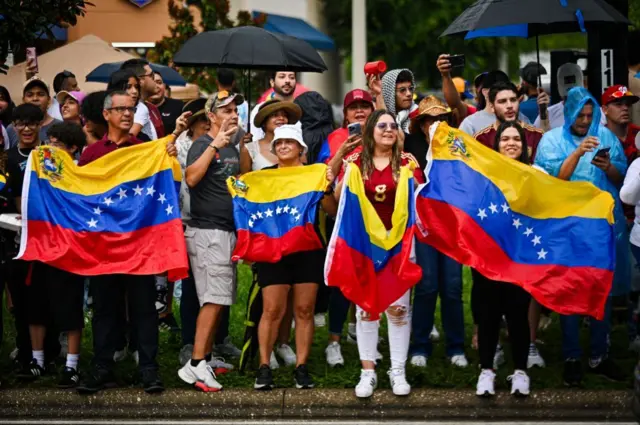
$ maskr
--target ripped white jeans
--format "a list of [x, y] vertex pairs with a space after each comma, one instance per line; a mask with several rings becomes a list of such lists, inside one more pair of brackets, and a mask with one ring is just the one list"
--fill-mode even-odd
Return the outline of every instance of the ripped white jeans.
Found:
[[[410, 300], [411, 290], [409, 290], [403, 295], [388, 308], [386, 314], [388, 326], [388, 333], [391, 363], [392, 369], [397, 368], [405, 368], [409, 348], [411, 328], [411, 321]], [[372, 321], [366, 320], [369, 315], [357, 305], [356, 307], [356, 329], [358, 350], [361, 361], [376, 361], [376, 357], [379, 334], [379, 320]]]

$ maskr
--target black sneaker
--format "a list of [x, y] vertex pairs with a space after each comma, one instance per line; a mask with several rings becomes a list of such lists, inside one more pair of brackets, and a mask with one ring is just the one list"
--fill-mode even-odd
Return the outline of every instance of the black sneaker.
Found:
[[564, 372], [563, 376], [565, 385], [571, 387], [580, 386], [583, 376], [582, 366], [580, 361], [576, 359], [567, 359], [564, 364]]
[[628, 378], [628, 374], [625, 374], [610, 358], [605, 358], [605, 359], [594, 362], [591, 359], [589, 362], [589, 366], [588, 370], [590, 372], [603, 377], [611, 381], [618, 382], [625, 382]]
[[62, 371], [60, 379], [58, 383], [58, 388], [65, 389], [74, 387], [79, 384], [80, 377], [76, 369], [68, 367], [64, 367], [63, 371]]
[[261, 365], [256, 375], [256, 380], [254, 385], [254, 389], [259, 390], [268, 391], [273, 389], [274, 387], [272, 372], [269, 365]]
[[45, 369], [38, 365], [36, 358], [32, 360], [29, 364], [23, 366], [19, 372], [18, 370], [17, 376], [19, 379], [28, 380], [36, 380], [41, 376], [46, 374]]
[[163, 392], [165, 389], [157, 371], [152, 369], [153, 370], [148, 370], [142, 371], [142, 377], [143, 387], [145, 392], [150, 394]]
[[117, 384], [113, 375], [110, 371], [101, 368], [93, 369], [90, 374], [78, 384], [77, 389], [78, 393], [83, 394], [93, 394], [107, 388], [113, 388], [117, 386]]
[[175, 333], [180, 332], [180, 327], [177, 322], [173, 314], [170, 314], [160, 319], [159, 320], [159, 329], [163, 331], [173, 332]]
[[314, 383], [312, 378], [309, 373], [307, 365], [303, 364], [297, 367], [294, 371], [294, 378], [297, 389], [310, 389], [314, 388]]

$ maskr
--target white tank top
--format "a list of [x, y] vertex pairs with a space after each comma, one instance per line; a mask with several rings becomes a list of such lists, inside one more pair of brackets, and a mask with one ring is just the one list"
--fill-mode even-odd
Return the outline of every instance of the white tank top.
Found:
[[247, 149], [252, 160], [252, 171], [260, 170], [264, 168], [269, 167], [275, 165], [271, 161], [264, 157], [260, 151], [260, 146], [258, 141], [254, 141], [244, 145]]

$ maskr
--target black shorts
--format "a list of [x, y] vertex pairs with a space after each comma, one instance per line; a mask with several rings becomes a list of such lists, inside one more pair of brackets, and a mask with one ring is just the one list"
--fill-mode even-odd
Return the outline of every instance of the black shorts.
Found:
[[315, 283], [320, 285], [324, 283], [324, 264], [326, 252], [323, 248], [322, 250], [306, 251], [296, 253], [285, 256], [277, 263], [256, 263], [259, 287], [263, 287], [280, 284], [291, 285], [303, 283]]
[[84, 299], [84, 277], [38, 262], [34, 262], [31, 274], [31, 282], [27, 289], [27, 296], [28, 324], [37, 325], [53, 326], [57, 331], [63, 332], [82, 329], [84, 325], [84, 313], [83, 309]]

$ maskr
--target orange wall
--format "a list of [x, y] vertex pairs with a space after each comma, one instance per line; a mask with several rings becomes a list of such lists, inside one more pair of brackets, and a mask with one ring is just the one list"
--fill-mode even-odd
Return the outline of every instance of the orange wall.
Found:
[[170, 1], [182, 2], [178, 0], [155, 0], [141, 9], [127, 0], [92, 0], [94, 7], [88, 6], [85, 18], [79, 18], [76, 26], [68, 28], [68, 37], [69, 43], [89, 34], [93, 34], [108, 42], [156, 42], [169, 33], [168, 28], [171, 22], [168, 12], [168, 5]]

